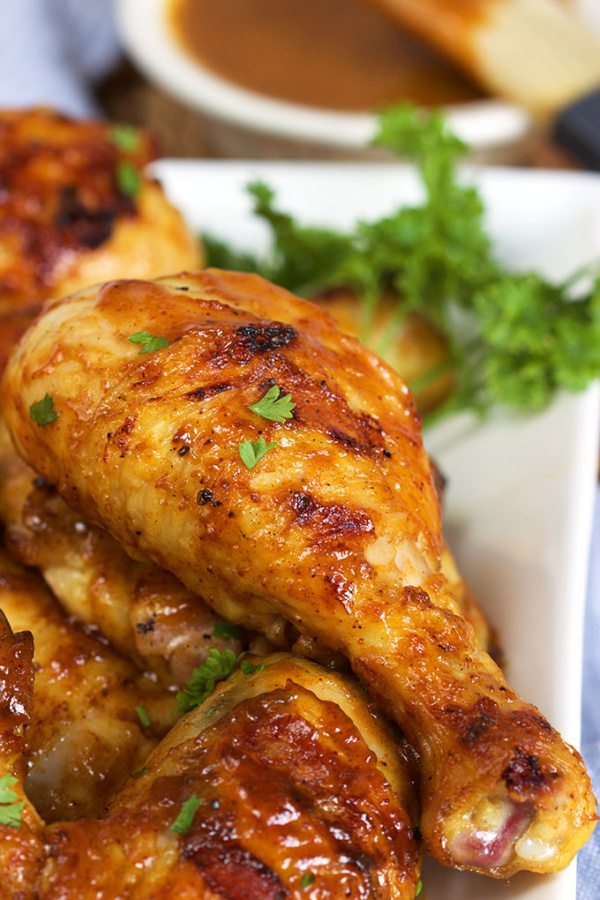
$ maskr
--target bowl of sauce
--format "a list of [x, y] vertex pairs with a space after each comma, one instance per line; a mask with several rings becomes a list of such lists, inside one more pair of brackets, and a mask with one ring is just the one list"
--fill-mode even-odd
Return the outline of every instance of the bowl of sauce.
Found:
[[118, 0], [118, 14], [124, 42], [139, 67], [160, 86], [196, 108], [239, 129], [333, 150], [363, 152], [374, 132], [376, 110], [408, 100], [424, 107], [445, 107], [453, 129], [482, 154], [505, 158], [529, 131], [528, 115], [510, 104], [487, 97], [468, 78], [433, 49], [400, 28], [366, 0]]

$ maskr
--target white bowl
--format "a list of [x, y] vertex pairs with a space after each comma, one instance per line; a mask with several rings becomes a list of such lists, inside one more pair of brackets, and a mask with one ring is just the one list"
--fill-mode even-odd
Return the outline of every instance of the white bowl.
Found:
[[[134, 60], [149, 78], [178, 98], [201, 111], [238, 129], [320, 147], [331, 152], [340, 151], [342, 155], [363, 154], [375, 130], [375, 116], [371, 114], [328, 111], [274, 99], [242, 88], [218, 76], [189, 55], [177, 40], [168, 21], [168, 0], [117, 0], [117, 14], [123, 41]], [[447, 108], [449, 126], [471, 146], [476, 157], [490, 161], [512, 161], [531, 128], [531, 122], [526, 112], [512, 104], [488, 99]], [[249, 155], [243, 153], [233, 141], [233, 155]], [[250, 149], [260, 154], [260, 147], [255, 144]]]

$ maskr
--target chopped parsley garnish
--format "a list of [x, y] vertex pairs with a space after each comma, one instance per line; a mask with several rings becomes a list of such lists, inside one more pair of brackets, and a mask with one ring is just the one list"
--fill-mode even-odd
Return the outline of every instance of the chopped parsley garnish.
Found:
[[46, 392], [42, 400], [32, 403], [29, 408], [29, 412], [32, 420], [39, 426], [44, 426], [53, 423], [59, 417], [59, 413], [55, 410], [53, 397]]
[[138, 129], [128, 125], [115, 125], [108, 130], [108, 139], [119, 149], [125, 152], [134, 152], [140, 148], [140, 134]]
[[16, 828], [20, 828], [22, 824], [22, 815], [25, 802], [19, 800], [18, 794], [11, 788], [18, 783], [18, 779], [12, 775], [7, 774], [0, 777], [0, 825], [4, 825]]
[[302, 877], [300, 881], [300, 885], [303, 890], [305, 890], [311, 886], [316, 880], [316, 876], [313, 873], [307, 872]]
[[269, 452], [278, 446], [276, 442], [267, 443], [261, 435], [255, 443], [249, 440], [239, 443], [239, 454], [242, 461], [249, 470], [253, 469], [260, 460]]
[[[351, 288], [357, 295], [362, 321], [361, 340], [393, 364], [393, 343], [408, 314], [419, 313], [439, 331], [447, 345], [447, 358], [421, 375], [413, 387], [423, 389], [445, 371], [452, 371], [455, 383], [448, 399], [433, 417], [465, 408], [482, 414], [497, 404], [526, 412], [544, 408], [560, 388], [579, 392], [600, 374], [600, 274], [590, 266], [584, 275], [554, 284], [538, 273], [513, 273], [496, 258], [485, 220], [485, 208], [479, 191], [458, 174], [458, 164], [468, 153], [468, 147], [451, 132], [440, 112], [426, 113], [409, 106], [396, 106], [380, 116], [374, 143], [416, 164], [424, 190], [422, 202], [401, 206], [376, 221], [360, 221], [348, 232], [306, 225], [278, 207], [273, 189], [259, 181], [247, 185], [256, 213], [272, 229], [272, 247], [266, 256], [253, 258], [216, 240], [205, 239], [209, 265], [254, 271], [302, 296], [313, 297], [333, 287]], [[375, 313], [385, 297], [392, 298], [392, 311], [384, 328], [376, 327]]]
[[420, 878], [417, 887], [415, 897], [419, 897], [423, 889], [423, 883], [421, 879]]
[[143, 704], [139, 704], [141, 705], [136, 706], [134, 711], [137, 715], [139, 720], [142, 727], [146, 728], [150, 727], [151, 722], [148, 713], [146, 706]]
[[261, 399], [248, 408], [263, 418], [280, 423], [293, 418], [293, 410], [296, 404], [292, 402], [291, 395], [280, 396], [282, 390], [276, 385], [272, 385]]
[[237, 625], [225, 622], [217, 622], [213, 629], [213, 636], [219, 638], [227, 640], [232, 639], [237, 639], [241, 636], [242, 628]]
[[148, 771], [147, 767], [141, 767], [141, 768], [132, 772], [130, 777], [134, 779], [138, 779], [144, 775]]
[[249, 660], [243, 660], [240, 667], [243, 674], [246, 675], [251, 675], [257, 672], [263, 671], [265, 667], [265, 663], [253, 663]]
[[117, 165], [116, 175], [118, 187], [122, 194], [132, 199], [136, 197], [141, 189], [142, 179], [140, 174], [136, 167], [129, 160], [121, 160]]
[[141, 345], [140, 353], [154, 352], [169, 346], [169, 341], [165, 338], [161, 336], [155, 336], [145, 331], [141, 331], [133, 334], [127, 338], [132, 343]]
[[182, 834], [186, 834], [191, 828], [196, 813], [200, 805], [204, 802], [203, 798], [199, 798], [196, 794], [192, 793], [190, 797], [184, 803], [178, 815], [170, 827], [172, 831]]
[[207, 658], [201, 666], [194, 668], [192, 675], [183, 691], [177, 694], [177, 700], [182, 712], [188, 712], [203, 702], [213, 691], [218, 682], [228, 677], [235, 667], [238, 657], [231, 649], [220, 649], [212, 647], [208, 652]]

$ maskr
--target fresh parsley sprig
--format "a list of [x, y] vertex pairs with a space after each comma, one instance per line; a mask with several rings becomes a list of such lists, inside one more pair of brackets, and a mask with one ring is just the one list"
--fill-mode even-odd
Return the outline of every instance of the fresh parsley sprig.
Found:
[[155, 336], [146, 331], [142, 331], [133, 334], [128, 337], [128, 341], [135, 344], [141, 345], [140, 353], [144, 353], [153, 352], [169, 346], [169, 341], [162, 336]]
[[51, 424], [58, 419], [59, 415], [54, 406], [54, 401], [51, 395], [46, 393], [42, 399], [31, 404], [29, 408], [30, 418], [39, 426], [45, 426]]
[[277, 447], [277, 442], [273, 442], [267, 443], [261, 435], [255, 443], [249, 440], [239, 443], [239, 455], [246, 468], [252, 470], [265, 455], [272, 450]]
[[[259, 181], [248, 186], [255, 214], [269, 225], [273, 242], [267, 256], [253, 257], [212, 239], [205, 239], [209, 264], [255, 271], [302, 296], [313, 297], [332, 286], [352, 288], [359, 296], [362, 310], [362, 339], [385, 358], [408, 313], [418, 313], [438, 328], [448, 345], [447, 359], [441, 364], [454, 372], [454, 390], [436, 416], [466, 408], [482, 414], [497, 404], [528, 412], [544, 407], [558, 389], [580, 390], [600, 374], [600, 276], [590, 268], [590, 285], [583, 291], [574, 291], [573, 279], [555, 285], [537, 273], [513, 274], [496, 260], [485, 222], [485, 209], [480, 192], [459, 174], [458, 165], [469, 149], [450, 131], [441, 113], [428, 114], [409, 106], [399, 106], [381, 114], [374, 143], [415, 163], [421, 179], [424, 197], [420, 203], [403, 206], [379, 220], [358, 222], [353, 230], [346, 232], [303, 224], [278, 206], [272, 188]], [[382, 334], [374, 330], [375, 314], [384, 295], [395, 297], [395, 309]], [[440, 362], [419, 378], [421, 388], [440, 374]]]
[[132, 126], [124, 124], [117, 124], [109, 128], [108, 133], [108, 139], [120, 150], [127, 153], [134, 152], [138, 150], [140, 146], [140, 133], [138, 129]]
[[207, 658], [201, 666], [194, 668], [192, 674], [183, 691], [177, 694], [177, 701], [182, 712], [188, 712], [203, 702], [213, 691], [217, 683], [229, 676], [237, 664], [238, 657], [231, 649], [220, 649], [212, 647], [208, 652]]
[[117, 186], [122, 194], [131, 199], [135, 199], [141, 190], [142, 184], [142, 177], [139, 171], [131, 161], [127, 160], [120, 160], [117, 165], [116, 174]]
[[22, 816], [25, 800], [19, 800], [18, 794], [12, 789], [14, 785], [18, 783], [18, 779], [12, 775], [8, 774], [0, 776], [0, 825], [4, 825], [15, 828], [21, 828], [22, 822]]
[[240, 638], [242, 633], [242, 629], [240, 626], [226, 622], [217, 622], [213, 629], [213, 636], [225, 640], [235, 640]]
[[240, 669], [244, 675], [251, 675], [262, 671], [266, 668], [264, 663], [254, 663], [250, 660], [242, 660], [240, 665]]
[[267, 391], [258, 401], [248, 408], [264, 419], [281, 423], [293, 418], [293, 411], [296, 405], [293, 401], [290, 394], [282, 395], [281, 390], [277, 385], [273, 385]]

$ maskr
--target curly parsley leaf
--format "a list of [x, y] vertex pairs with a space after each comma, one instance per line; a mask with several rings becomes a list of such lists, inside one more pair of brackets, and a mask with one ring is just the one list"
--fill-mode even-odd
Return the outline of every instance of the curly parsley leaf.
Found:
[[[557, 286], [538, 274], [516, 274], [503, 267], [495, 257], [485, 221], [485, 208], [479, 191], [460, 174], [457, 166], [469, 150], [450, 130], [441, 112], [425, 113], [410, 106], [398, 106], [381, 114], [373, 143], [415, 163], [422, 185], [422, 201], [403, 206], [377, 221], [360, 221], [348, 232], [306, 225], [279, 207], [273, 190], [260, 181], [248, 185], [256, 215], [269, 225], [273, 239], [270, 252], [262, 259], [244, 259], [244, 268], [255, 270], [281, 285], [304, 296], [313, 297], [333, 287], [346, 287], [357, 293], [362, 307], [362, 340], [385, 358], [408, 313], [418, 313], [436, 327], [447, 344], [447, 359], [440, 365], [453, 371], [454, 391], [434, 417], [465, 408], [482, 414], [497, 404], [523, 411], [534, 411], [546, 406], [558, 389], [581, 390], [600, 374], [600, 276], [589, 267], [590, 287], [575, 292], [575, 277]], [[395, 306], [384, 330], [373, 328], [379, 302], [392, 295]], [[423, 373], [412, 387], [423, 386], [439, 375], [439, 362], [433, 371]]]
[[116, 175], [117, 185], [121, 193], [133, 200], [139, 194], [142, 184], [142, 178], [140, 173], [133, 163], [128, 160], [122, 160], [117, 164]]
[[300, 885], [302, 890], [306, 890], [316, 881], [316, 877], [314, 873], [306, 872], [302, 877], [300, 881]]
[[30, 418], [39, 426], [45, 426], [50, 424], [58, 419], [59, 413], [55, 410], [53, 397], [47, 393], [43, 397], [40, 401], [32, 403], [29, 408]]
[[10, 774], [5, 775], [0, 777], [0, 804], [9, 804], [18, 800], [18, 794], [12, 789], [14, 785], [18, 783], [18, 779], [14, 776]]
[[205, 802], [203, 798], [198, 797], [195, 793], [192, 793], [182, 806], [178, 815], [170, 827], [172, 831], [182, 835], [187, 833], [190, 829], [197, 811], [200, 805]]
[[211, 648], [208, 653], [207, 658], [201, 666], [194, 668], [192, 675], [183, 691], [177, 695], [177, 701], [182, 712], [188, 712], [203, 702], [213, 691], [218, 682], [228, 677], [235, 667], [238, 657], [232, 650]]
[[202, 234], [201, 239], [202, 246], [206, 257], [210, 262], [211, 267], [246, 272], [255, 272], [267, 275], [263, 271], [260, 259], [255, 255], [234, 249], [225, 242], [207, 234]]
[[248, 408], [263, 418], [280, 423], [293, 418], [293, 410], [296, 405], [289, 394], [282, 396], [281, 389], [276, 385], [272, 385], [259, 401]]
[[141, 345], [140, 353], [154, 352], [169, 346], [169, 341], [165, 338], [161, 336], [155, 336], [145, 331], [141, 331], [133, 334], [127, 338], [132, 343]]
[[237, 625], [225, 622], [217, 622], [213, 629], [213, 636], [225, 640], [231, 640], [240, 639], [242, 632], [242, 628]]
[[239, 443], [239, 456], [244, 464], [249, 470], [253, 469], [262, 458], [269, 452], [277, 447], [277, 442], [273, 442], [267, 443], [261, 435], [255, 443], [249, 440]]
[[415, 897], [415, 898], [419, 897], [422, 892], [423, 888], [423, 883], [421, 879], [419, 879], [416, 890]]
[[132, 126], [124, 124], [118, 124], [111, 127], [108, 132], [108, 139], [120, 150], [127, 153], [137, 151], [140, 146], [140, 133], [138, 129]]
[[244, 660], [241, 662], [240, 669], [244, 675], [251, 675], [255, 673], [263, 671], [265, 667], [265, 663], [254, 663], [249, 660]]
[[9, 774], [0, 777], [0, 825], [4, 825], [16, 828], [20, 828], [22, 824], [22, 815], [25, 802], [19, 800], [18, 794], [12, 789], [14, 785], [18, 783], [18, 779]]

